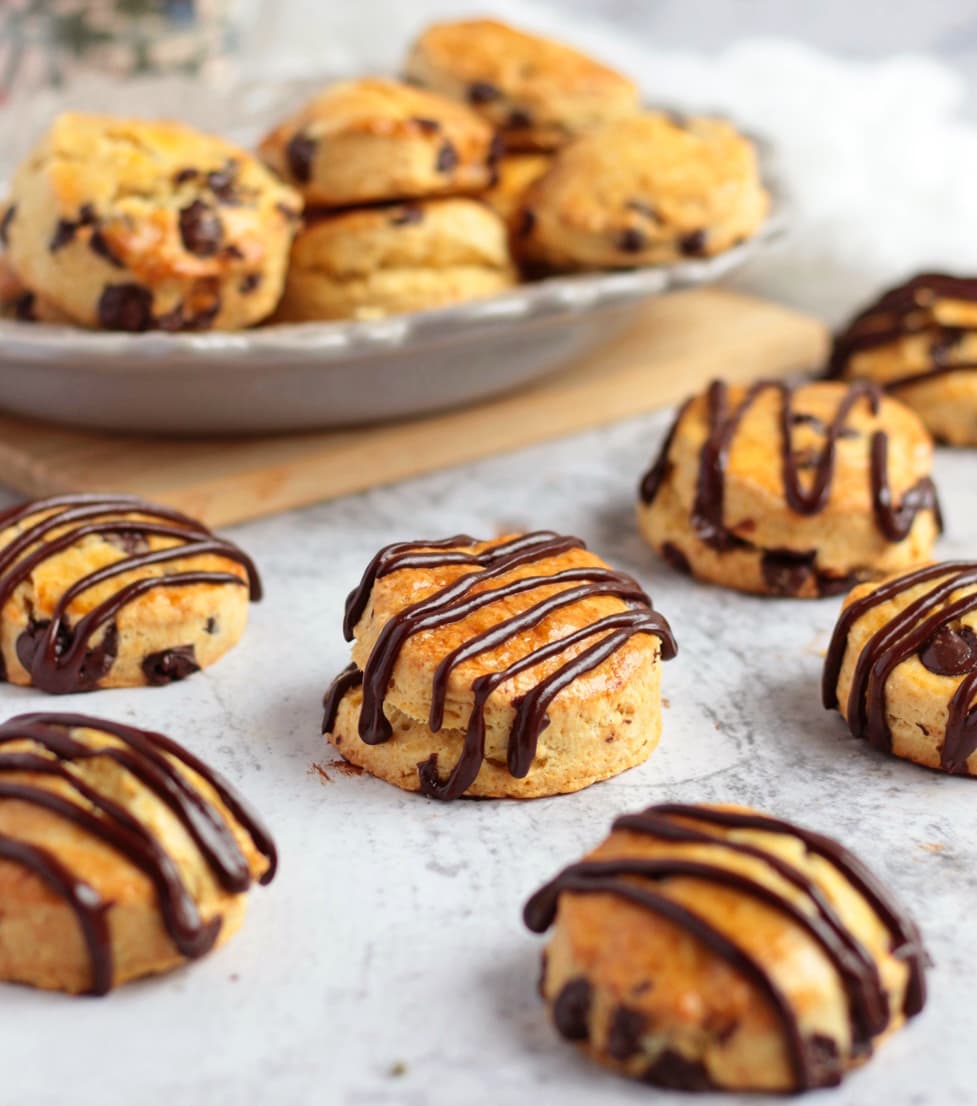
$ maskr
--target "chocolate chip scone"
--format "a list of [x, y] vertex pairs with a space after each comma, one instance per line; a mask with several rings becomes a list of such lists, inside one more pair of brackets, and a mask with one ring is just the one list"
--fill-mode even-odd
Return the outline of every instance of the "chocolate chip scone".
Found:
[[856, 858], [833, 839], [743, 807], [667, 803], [616, 819], [609, 839], [534, 895], [525, 908], [525, 922], [535, 933], [555, 927], [544, 956], [541, 992], [558, 1032], [611, 1070], [660, 1086], [691, 1091], [717, 1090], [795, 1092], [833, 1084], [872, 1055], [875, 1045], [920, 1011], [925, 1003], [924, 952], [916, 926]]
[[176, 123], [137, 121], [95, 115], [67, 114], [60, 116], [15, 173], [3, 234], [12, 267], [27, 288], [82, 325], [125, 331], [235, 329], [256, 323], [272, 312], [281, 292], [290, 243], [302, 203], [296, 193], [279, 181], [252, 155], [226, 142]]
[[977, 445], [977, 279], [926, 272], [890, 290], [856, 316], [835, 338], [829, 372], [834, 378], [871, 380], [915, 410], [936, 439], [955, 445]]
[[467, 796], [529, 798], [575, 791], [645, 761], [657, 743], [661, 728], [660, 661], [674, 656], [676, 646], [667, 623], [635, 580], [610, 568], [577, 538], [538, 532], [484, 542], [462, 535], [439, 541], [397, 543], [380, 550], [347, 601], [344, 633], [354, 642], [352, 665], [336, 679], [326, 696], [323, 730], [346, 760], [397, 786], [443, 800]]
[[653, 112], [622, 120], [575, 142], [558, 153], [550, 170], [532, 185], [524, 197], [519, 230], [520, 252], [540, 266], [558, 270], [625, 268], [717, 255], [750, 236], [761, 226], [769, 210], [769, 197], [762, 183], [754, 145], [726, 121], [710, 118], [679, 119], [669, 114]]
[[17, 716], [0, 726], [0, 897], [4, 918], [0, 930], [0, 979], [66, 992], [102, 994], [127, 980], [170, 970], [222, 944], [240, 927], [251, 882], [270, 883], [277, 864], [273, 841], [254, 811], [227, 781], [170, 738], [127, 725], [76, 714], [40, 713]]
[[261, 598], [260, 582], [254, 565], [240, 549], [183, 515], [129, 496], [64, 495], [25, 504], [0, 514], [0, 678], [55, 694], [106, 688], [170, 684], [214, 663], [241, 638], [246, 624], [249, 600]]
[[462, 198], [449, 198], [353, 210], [310, 219], [295, 240], [283, 297], [276, 316], [281, 322], [344, 318], [374, 318], [431, 308], [496, 294], [516, 284], [516, 275], [509, 253], [506, 228], [499, 216], [478, 201]]
[[945, 562], [926, 566], [881, 582], [858, 587], [847, 597], [826, 657], [822, 688], [825, 708], [839, 710], [854, 734], [882, 750], [931, 768], [959, 775], [977, 775], [977, 562]]
[[300, 191], [309, 205], [332, 207], [431, 196], [479, 192], [491, 183], [499, 150], [494, 130], [471, 110], [446, 98], [391, 79], [368, 78], [335, 84], [323, 91], [265, 137], [259, 147], [265, 162]]
[[656, 460], [641, 484], [637, 520], [648, 543], [672, 566], [707, 581], [758, 594], [811, 598], [843, 592], [858, 582], [903, 569], [927, 559], [941, 528], [939, 505], [931, 477], [932, 441], [916, 415], [869, 383], [817, 382], [795, 386], [767, 380], [746, 388], [717, 382], [682, 406]]
[[480, 19], [430, 25], [412, 45], [405, 67], [408, 78], [439, 93], [467, 102], [503, 134], [508, 150], [553, 150], [579, 135], [638, 111], [638, 91], [633, 81], [567, 45], [519, 30], [496, 20]]

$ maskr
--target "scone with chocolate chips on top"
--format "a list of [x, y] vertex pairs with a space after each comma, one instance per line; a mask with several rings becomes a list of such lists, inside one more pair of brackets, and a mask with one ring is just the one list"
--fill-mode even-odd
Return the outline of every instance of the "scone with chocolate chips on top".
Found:
[[516, 275], [510, 259], [505, 225], [493, 211], [473, 199], [449, 198], [353, 210], [311, 219], [295, 239], [284, 295], [276, 318], [283, 321], [349, 318], [367, 319], [432, 308], [500, 293], [515, 284]]
[[366, 78], [344, 82], [328, 87], [267, 135], [260, 144], [260, 153], [269, 166], [301, 192], [309, 206], [337, 207], [421, 197], [475, 193], [485, 189], [494, 178], [494, 164], [500, 152], [494, 129], [470, 109], [444, 97], [390, 79]]
[[549, 171], [534, 183], [524, 197], [518, 233], [520, 253], [542, 266], [558, 270], [614, 269], [665, 263], [719, 254], [753, 234], [764, 223], [770, 200], [762, 182], [754, 145], [726, 121], [710, 118], [679, 119], [666, 113], [652, 112], [619, 121], [560, 150]]
[[60, 115], [15, 174], [3, 230], [10, 263], [25, 287], [81, 325], [126, 331], [233, 329], [254, 324], [271, 313], [280, 295], [289, 247], [301, 206], [300, 198], [248, 153], [222, 140], [173, 122], [151, 122], [75, 113]]
[[502, 132], [508, 150], [553, 150], [575, 137], [638, 111], [638, 91], [633, 81], [571, 47], [489, 18], [431, 25], [414, 42], [405, 66], [408, 77], [421, 85], [468, 103]]

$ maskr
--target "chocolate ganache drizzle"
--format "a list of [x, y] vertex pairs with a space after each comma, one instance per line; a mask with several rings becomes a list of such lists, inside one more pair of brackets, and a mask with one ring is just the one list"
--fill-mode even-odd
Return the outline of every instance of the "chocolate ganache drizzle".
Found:
[[[116, 851], [151, 880], [166, 930], [181, 955], [196, 959], [211, 950], [221, 930], [221, 917], [203, 921], [191, 890], [182, 879], [176, 862], [146, 824], [77, 771], [88, 760], [110, 760], [133, 776], [173, 813], [187, 831], [221, 887], [229, 893], [243, 893], [251, 884], [250, 868], [223, 814], [177, 766], [181, 764], [205, 780], [269, 864], [259, 882], [269, 884], [278, 866], [274, 841], [255, 812], [226, 780], [177, 743], [164, 735], [80, 714], [35, 713], [16, 716], [0, 726], [0, 802], [7, 799], [41, 807]], [[104, 994], [113, 986], [113, 953], [107, 917], [112, 905], [50, 850], [0, 832], [0, 857], [30, 869], [71, 907], [76, 916], [89, 953], [92, 972], [91, 994]], [[22, 778], [25, 774], [49, 777], [60, 786], [55, 790]], [[92, 743], [82, 729], [91, 729], [116, 740], [107, 744]], [[29, 750], [8, 747], [30, 743]]]
[[[830, 497], [836, 468], [837, 441], [859, 435], [848, 423], [852, 410], [862, 401], [877, 415], [882, 401], [882, 391], [872, 382], [856, 381], [846, 390], [831, 421], [825, 425], [815, 416], [795, 409], [796, 386], [780, 381], [759, 381], [748, 388], [740, 404], [731, 407], [728, 387], [723, 381], [713, 381], [706, 392], [707, 436], [701, 450], [691, 522], [698, 540], [721, 552], [748, 544], [725, 526], [724, 518], [725, 486], [730, 453], [738, 430], [749, 411], [765, 393], [772, 391], [780, 397], [780, 459], [786, 503], [791, 510], [808, 517], [824, 511]], [[870, 476], [874, 517], [879, 530], [890, 543], [906, 539], [920, 510], [934, 510], [939, 518], [939, 506], [933, 481], [926, 476], [906, 492], [899, 506], [894, 503], [888, 476], [888, 434], [876, 429], [870, 441]], [[679, 423], [690, 406], [687, 402], [680, 410], [658, 456], [641, 483], [641, 498], [647, 505], [654, 501], [668, 472], [671, 449]], [[803, 457], [793, 447], [793, 427], [804, 424], [813, 426], [825, 436], [822, 448]], [[801, 468], [813, 468], [813, 476], [802, 481]]]
[[476, 778], [484, 758], [486, 705], [493, 692], [507, 681], [545, 661], [560, 657], [567, 649], [594, 641], [547, 675], [517, 701], [507, 749], [507, 769], [517, 779], [527, 775], [535, 757], [539, 736], [548, 724], [547, 708], [560, 691], [607, 659], [636, 634], [657, 636], [664, 660], [673, 657], [678, 649], [667, 622], [653, 607], [651, 600], [633, 578], [605, 567], [575, 567], [506, 581], [474, 594], [476, 587], [501, 579], [514, 570], [586, 546], [580, 539], [543, 531], [521, 535], [476, 553], [462, 547], [478, 544], [465, 534], [434, 542], [397, 543], [384, 548], [375, 557], [347, 601], [343, 632], [350, 641], [377, 579], [400, 570], [458, 565], [471, 566], [472, 571], [394, 615], [382, 628], [363, 672], [352, 665], [339, 676], [325, 696], [323, 731], [331, 733], [342, 696], [362, 683], [363, 696], [358, 733], [366, 744], [379, 744], [391, 738], [393, 729], [382, 708], [400, 651], [410, 636], [461, 621], [473, 613], [516, 595], [558, 585], [568, 586], [478, 634], [441, 659], [434, 676], [428, 725], [435, 734], [442, 728], [449, 678], [457, 665], [495, 649], [537, 625], [553, 612], [596, 596], [613, 596], [625, 602], [626, 609], [607, 615], [563, 637], [548, 642], [500, 670], [479, 676], [472, 685], [474, 700], [459, 760], [444, 779], [439, 775], [436, 755], [417, 766], [422, 794], [449, 801], [463, 794]]
[[943, 771], [967, 775], [967, 760], [977, 749], [977, 638], [972, 630], [958, 621], [965, 615], [977, 610], [977, 562], [947, 562], [924, 567], [883, 584], [849, 605], [840, 616], [829, 647], [823, 672], [822, 699], [827, 710], [838, 707], [838, 682], [852, 628], [869, 611], [911, 589], [931, 585], [867, 640], [857, 659], [847, 705], [847, 721], [854, 735], [885, 751], [891, 751], [892, 737], [886, 714], [886, 680], [900, 663], [915, 655], [933, 674], [962, 678], [950, 699], [944, 740], [940, 756]]
[[838, 378], [844, 376], [850, 360], [858, 354], [889, 345], [907, 337], [923, 334], [930, 339], [931, 366], [924, 370], [886, 381], [883, 386], [889, 391], [897, 391], [928, 379], [957, 372], [977, 370], [977, 361], [952, 361], [950, 357], [955, 346], [966, 336], [977, 332], [977, 326], [957, 326], [942, 324], [932, 315], [931, 308], [936, 300], [977, 302], [977, 278], [966, 278], [934, 273], [924, 273], [882, 295], [880, 299], [858, 314], [834, 340], [827, 376]]
[[667, 881], [673, 877], [691, 878], [734, 890], [767, 906], [807, 933], [835, 967], [847, 1000], [852, 1057], [869, 1056], [873, 1039], [888, 1027], [892, 1014], [875, 959], [852, 932], [819, 885], [800, 868], [758, 844], [733, 839], [720, 832], [742, 830], [789, 835], [802, 841], [807, 852], [828, 861], [868, 903], [889, 933], [891, 954], [907, 964], [909, 974], [901, 1013], [908, 1018], [918, 1013], [925, 1003], [924, 950], [916, 925], [904, 915], [868, 870], [837, 842], [788, 822], [760, 814], [666, 802], [615, 820], [613, 828], [680, 845], [706, 845], [765, 863], [773, 875], [794, 887], [804, 898], [800, 904], [759, 880], [714, 862], [676, 856], [587, 860], [571, 865], [529, 899], [524, 911], [525, 924], [535, 932], [543, 932], [554, 922], [560, 894], [605, 893], [624, 898], [682, 927], [719, 958], [750, 981], [766, 998], [781, 1023], [797, 1091], [839, 1081], [841, 1072], [838, 1043], [804, 1036], [797, 1013], [771, 975], [756, 958], [703, 917], [667, 895]]
[[[17, 654], [33, 685], [52, 694], [91, 690], [110, 669], [117, 653], [118, 635], [114, 619], [127, 604], [155, 588], [179, 588], [203, 584], [248, 587], [252, 600], [261, 599], [261, 584], [254, 564], [241, 550], [187, 516], [132, 497], [72, 494], [26, 503], [0, 514], [0, 531], [19, 528], [0, 550], [0, 611], [36, 568], [92, 534], [119, 545], [127, 555], [70, 583], [61, 596], [50, 619], [32, 620], [16, 642]], [[247, 583], [234, 573], [185, 569], [131, 580], [72, 624], [67, 616], [71, 603], [88, 589], [121, 575], [202, 555], [214, 554], [241, 564], [247, 572]], [[146, 538], [151, 535], [173, 540], [178, 544], [150, 551]], [[90, 648], [91, 639], [104, 626], [99, 644]]]

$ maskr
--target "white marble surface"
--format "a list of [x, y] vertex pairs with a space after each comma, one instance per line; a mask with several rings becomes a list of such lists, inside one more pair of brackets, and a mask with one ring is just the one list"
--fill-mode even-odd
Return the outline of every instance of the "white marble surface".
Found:
[[[9, 987], [3, 991], [4, 1081], [0, 1101], [20, 1106], [132, 1104], [430, 1106], [620, 1103], [689, 1101], [628, 1084], [587, 1064], [551, 1032], [534, 989], [541, 941], [522, 929], [519, 909], [538, 884], [603, 836], [614, 814], [664, 799], [736, 801], [755, 804], [839, 836], [884, 875], [921, 921], [935, 963], [928, 1010], [842, 1088], [813, 1099], [834, 1106], [968, 1106], [973, 1103], [972, 1001], [977, 973], [967, 934], [977, 906], [974, 781], [946, 778], [877, 753], [849, 736], [838, 716], [822, 711], [817, 692], [822, 653], [840, 601], [763, 601], [693, 584], [657, 563], [634, 533], [632, 506], [636, 478], [663, 432], [660, 415], [235, 530], [262, 567], [268, 589], [242, 645], [211, 671], [166, 689], [72, 697], [60, 702], [168, 731], [208, 758], [251, 796], [276, 831], [282, 854], [281, 876], [267, 889], [256, 889], [245, 930], [221, 953], [169, 977], [128, 986], [103, 1000], [72, 1000]], [[515, 526], [545, 526], [573, 532], [645, 583], [676, 629], [682, 651], [664, 671], [665, 727], [662, 744], [646, 765], [575, 796], [535, 801], [437, 804], [337, 770], [318, 732], [320, 694], [347, 656], [339, 628], [343, 598], [378, 545], [406, 536], [493, 532]], [[942, 453], [937, 466], [951, 528], [940, 553], [972, 555], [977, 528], [971, 454]], [[5, 713], [52, 705], [38, 694], [2, 687]]]
[[[767, 602], [694, 585], [657, 563], [636, 536], [631, 513], [636, 482], [665, 427], [660, 415], [241, 528], [233, 534], [260, 563], [268, 591], [241, 646], [211, 671], [169, 688], [68, 698], [56, 704], [163, 729], [211, 760], [251, 797], [275, 830], [282, 853], [282, 872], [271, 888], [256, 890], [245, 929], [226, 949], [187, 970], [123, 989], [103, 1000], [74, 1000], [8, 987], [3, 990], [3, 1106], [241, 1106], [481, 1106], [683, 1103], [692, 1099], [630, 1085], [587, 1064], [548, 1027], [534, 989], [541, 941], [520, 926], [521, 903], [540, 882], [602, 837], [615, 813], [664, 799], [749, 802], [837, 835], [879, 870], [918, 915], [934, 959], [928, 1010], [843, 1087], [811, 1098], [832, 1106], [972, 1106], [977, 1072], [971, 1024], [977, 969], [968, 941], [977, 906], [977, 846], [972, 835], [977, 786], [884, 757], [854, 739], [817, 698], [821, 658], [840, 600]], [[343, 598], [378, 545], [400, 538], [467, 530], [482, 535], [520, 526], [573, 531], [647, 585], [676, 628], [682, 653], [664, 672], [665, 733], [648, 764], [578, 795], [528, 803], [433, 803], [337, 770], [318, 732], [322, 689], [347, 658], [339, 627]], [[836, 315], [853, 295], [913, 264], [971, 256], [972, 176], [961, 175], [977, 141], [953, 116], [964, 86], [954, 75], [926, 58], [843, 65], [801, 47], [768, 43], [732, 46], [719, 57], [656, 52], [644, 73], [653, 88], [724, 103], [784, 137], [802, 194], [797, 236], [788, 250], [748, 278], [754, 286]], [[937, 464], [950, 528], [940, 554], [972, 556], [977, 538], [977, 503], [972, 453], [942, 453]], [[388, 5], [383, 19], [349, 15], [352, 6], [330, 7], [329, 18], [375, 29], [385, 43], [422, 15], [414, 4]], [[296, 22], [284, 67], [293, 70], [319, 46], [320, 62], [336, 42]], [[53, 705], [37, 694], [1, 686], [3, 714]], [[645, 43], [599, 40], [637, 65]], [[565, 23], [565, 16], [532, 9], [540, 25]], [[770, 1099], [716, 1098], [701, 1102], [766, 1104]]]

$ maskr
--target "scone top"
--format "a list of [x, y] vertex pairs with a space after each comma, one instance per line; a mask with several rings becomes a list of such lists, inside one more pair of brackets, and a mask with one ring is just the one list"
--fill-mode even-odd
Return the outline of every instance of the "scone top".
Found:
[[544, 961], [542, 991], [561, 1035], [584, 1044], [599, 1062], [646, 1081], [689, 1090], [716, 1089], [798, 1091], [839, 1082], [844, 1072], [870, 1055], [876, 1041], [922, 1008], [925, 998], [923, 949], [917, 928], [860, 862], [832, 839], [743, 807], [666, 803], [617, 819], [609, 838], [581, 862], [571, 865], [530, 899], [524, 912], [527, 925], [537, 933], [555, 925]]
[[632, 81], [581, 52], [563, 44], [487, 18], [432, 25], [421, 34], [410, 49], [405, 69], [409, 78], [446, 95], [468, 102], [504, 133], [509, 149], [552, 149], [582, 133], [638, 110], [638, 90]]

